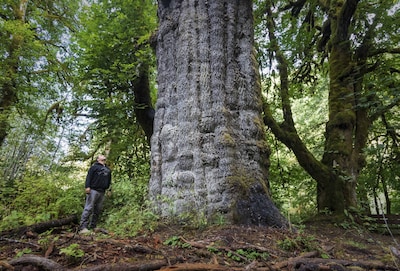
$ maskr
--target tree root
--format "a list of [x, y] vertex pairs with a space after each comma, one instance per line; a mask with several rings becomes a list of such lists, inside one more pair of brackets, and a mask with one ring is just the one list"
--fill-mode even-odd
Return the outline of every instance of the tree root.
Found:
[[289, 259], [289, 260], [277, 263], [272, 266], [272, 270], [315, 270], [317, 271], [322, 270], [326, 271], [335, 270], [348, 270], [349, 267], [358, 267], [364, 270], [397, 270], [396, 267], [386, 265], [379, 261], [353, 261], [334, 259], [310, 258], [309, 255], [305, 255]]

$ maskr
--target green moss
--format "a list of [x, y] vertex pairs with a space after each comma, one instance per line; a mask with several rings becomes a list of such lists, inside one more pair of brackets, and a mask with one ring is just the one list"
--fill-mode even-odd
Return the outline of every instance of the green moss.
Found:
[[350, 110], [347, 110], [337, 113], [335, 116], [331, 121], [331, 125], [340, 127], [347, 128], [355, 124], [356, 118], [355, 112]]
[[249, 186], [250, 188], [249, 180], [247, 179], [243, 176], [238, 176], [234, 175], [226, 178], [228, 184], [230, 188], [233, 188], [234, 190], [239, 192], [239, 198], [244, 198], [248, 196]]
[[224, 145], [231, 146], [235, 146], [236, 144], [235, 140], [234, 139], [228, 132], [224, 132], [222, 135], [222, 139], [221, 140]]
[[264, 128], [264, 123], [263, 123], [261, 118], [257, 117], [255, 117], [254, 119], [253, 117], [253, 122], [255, 126], [256, 126], [259, 131], [262, 131]]

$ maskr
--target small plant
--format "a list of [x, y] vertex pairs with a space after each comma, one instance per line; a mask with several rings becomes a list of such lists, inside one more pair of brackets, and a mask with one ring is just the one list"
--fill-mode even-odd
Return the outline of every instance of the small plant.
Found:
[[313, 237], [309, 236], [302, 236], [300, 235], [295, 238], [285, 238], [285, 239], [278, 242], [278, 246], [282, 249], [286, 251], [297, 251], [295, 250], [302, 251], [309, 251], [316, 250], [317, 246]]
[[190, 248], [192, 246], [188, 243], [184, 242], [182, 242], [182, 238], [181, 238], [177, 236], [174, 236], [166, 240], [163, 244], [166, 245], [174, 247], [186, 248]]
[[212, 246], [208, 246], [207, 249], [208, 251], [214, 254], [220, 255], [221, 253], [218, 248]]
[[24, 256], [23, 255], [32, 253], [32, 250], [28, 248], [24, 248], [23, 250], [19, 251], [16, 255], [17, 258]]
[[266, 260], [269, 256], [269, 254], [265, 252], [262, 252], [262, 253], [252, 250], [246, 250], [240, 249], [235, 252], [245, 257], [250, 260], [254, 260], [259, 259]]
[[235, 261], [240, 262], [242, 259], [239, 255], [231, 251], [228, 251], [227, 256]]
[[218, 213], [215, 218], [214, 223], [219, 226], [222, 226], [226, 224], [225, 217], [223, 214]]
[[79, 244], [74, 243], [65, 248], [60, 249], [60, 254], [64, 254], [66, 257], [68, 261], [73, 262], [79, 261], [84, 255], [86, 253], [81, 249], [80, 248]]
[[252, 261], [258, 259], [266, 260], [269, 256], [269, 254], [265, 252], [262, 253], [252, 250], [239, 249], [234, 252], [230, 251], [228, 251], [227, 256], [228, 257], [238, 262], [242, 261], [245, 259], [249, 261]]

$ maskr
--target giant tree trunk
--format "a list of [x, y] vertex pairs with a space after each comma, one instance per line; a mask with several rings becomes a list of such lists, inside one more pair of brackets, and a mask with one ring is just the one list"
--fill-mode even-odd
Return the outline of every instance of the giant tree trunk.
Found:
[[204, 217], [210, 221], [223, 217], [227, 223], [285, 226], [286, 222], [270, 199], [268, 184], [269, 150], [266, 144], [261, 115], [262, 110], [258, 70], [254, 55], [253, 38], [252, 0], [210, 0], [206, 1], [188, 0], [173, 0], [171, 1], [159, 1], [159, 15], [160, 23], [156, 50], [158, 62], [158, 97], [156, 108], [154, 132], [151, 143], [152, 158], [150, 187], [150, 196], [163, 217]]

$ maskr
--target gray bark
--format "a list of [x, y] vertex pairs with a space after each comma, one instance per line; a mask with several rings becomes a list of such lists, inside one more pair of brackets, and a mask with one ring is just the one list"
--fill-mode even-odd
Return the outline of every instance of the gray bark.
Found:
[[210, 0], [206, 1], [186, 0], [173, 0], [171, 1], [159, 1], [159, 16], [160, 22], [156, 49], [158, 65], [158, 95], [153, 134], [151, 142], [152, 162], [151, 167], [150, 196], [162, 216], [173, 217], [191, 215], [204, 217], [211, 221], [222, 216], [227, 223], [285, 226], [286, 222], [270, 199], [268, 183], [269, 149], [265, 141], [263, 122], [261, 117], [262, 107], [258, 71], [253, 48], [252, 0]]

